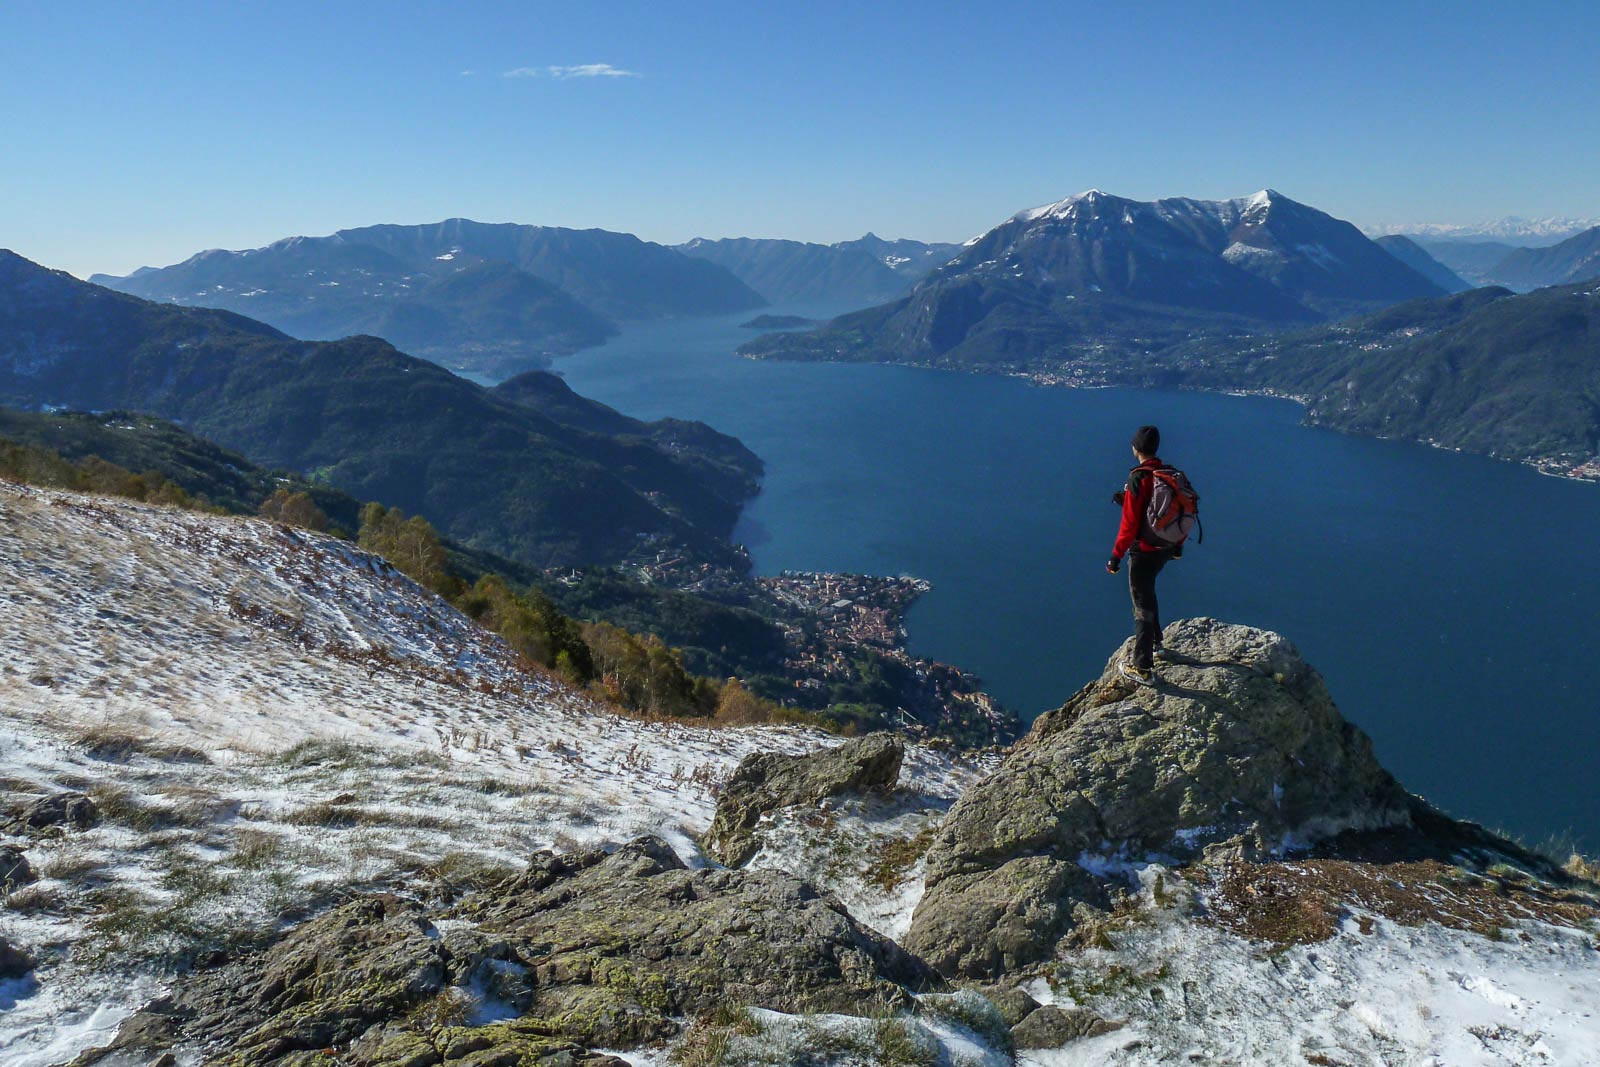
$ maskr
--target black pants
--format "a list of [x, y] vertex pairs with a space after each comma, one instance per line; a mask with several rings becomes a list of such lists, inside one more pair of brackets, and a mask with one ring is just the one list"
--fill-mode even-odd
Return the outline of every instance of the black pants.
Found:
[[1155, 584], [1157, 576], [1172, 556], [1170, 551], [1145, 552], [1136, 547], [1129, 554], [1129, 583], [1135, 622], [1135, 648], [1133, 658], [1134, 665], [1141, 668], [1150, 668], [1153, 664], [1154, 647], [1160, 642], [1162, 630]]

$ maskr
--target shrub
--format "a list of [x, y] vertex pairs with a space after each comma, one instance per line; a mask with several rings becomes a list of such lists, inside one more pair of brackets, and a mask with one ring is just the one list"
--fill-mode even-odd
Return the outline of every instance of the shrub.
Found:
[[302, 491], [292, 492], [281, 486], [260, 505], [259, 512], [261, 517], [274, 521], [322, 532], [329, 532], [331, 525], [330, 519], [314, 502], [308, 492]]
[[387, 508], [377, 503], [369, 503], [362, 510], [358, 542], [363, 548], [382, 556], [398, 569], [426, 588], [445, 596], [460, 595], [465, 584], [449, 571], [445, 552], [438, 534], [422, 516], [406, 517], [398, 508]]

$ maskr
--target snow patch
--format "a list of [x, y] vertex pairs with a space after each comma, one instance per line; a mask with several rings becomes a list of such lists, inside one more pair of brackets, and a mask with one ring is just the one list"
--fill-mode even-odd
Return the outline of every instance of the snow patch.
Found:
[[1088, 950], [1048, 981], [1034, 981], [1027, 990], [1042, 1002], [1088, 1007], [1108, 1019], [1126, 1021], [1126, 1029], [1056, 1050], [1020, 1053], [1018, 1063], [1043, 1067], [1146, 1067], [1177, 1062], [1223, 1062], [1266, 1065], [1293, 1062], [1397, 1063], [1460, 1067], [1600, 1064], [1600, 1009], [1592, 992], [1600, 982], [1600, 956], [1587, 933], [1528, 923], [1502, 941], [1431, 925], [1407, 928], [1378, 917], [1354, 915], [1330, 942], [1273, 951], [1168, 911], [1146, 926], [1113, 932], [1116, 948]]

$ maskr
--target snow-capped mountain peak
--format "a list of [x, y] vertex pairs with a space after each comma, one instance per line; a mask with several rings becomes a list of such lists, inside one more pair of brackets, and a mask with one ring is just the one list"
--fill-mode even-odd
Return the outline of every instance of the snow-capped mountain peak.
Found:
[[1539, 217], [1531, 218], [1513, 215], [1473, 224], [1433, 223], [1386, 223], [1363, 227], [1363, 231], [1370, 237], [1405, 235], [1436, 239], [1494, 241], [1537, 246], [1554, 244], [1600, 225], [1600, 217]]
[[1024, 221], [1032, 221], [1037, 219], [1070, 217], [1081, 203], [1092, 205], [1104, 199], [1121, 200], [1096, 188], [1092, 188], [1052, 203], [1019, 212], [1013, 219]]

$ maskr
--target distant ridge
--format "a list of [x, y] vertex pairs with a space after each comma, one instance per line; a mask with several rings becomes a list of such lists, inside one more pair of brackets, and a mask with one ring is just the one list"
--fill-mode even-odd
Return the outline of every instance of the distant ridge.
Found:
[[1417, 235], [1406, 239], [1419, 246], [1433, 258], [1463, 279], [1478, 286], [1499, 284], [1494, 277], [1497, 265], [1509, 255], [1520, 250], [1519, 246], [1497, 241], [1481, 240], [1450, 240]]
[[735, 440], [698, 423], [635, 421], [574, 394], [549, 374], [515, 394], [491, 391], [366, 335], [326, 343], [301, 341], [232, 312], [151, 302], [87, 283], [0, 250], [0, 406], [140, 411], [170, 420], [262, 465], [304, 473], [364, 500], [377, 500], [429, 518], [444, 534], [535, 567], [614, 562], [663, 551], [742, 569], [746, 558], [726, 540], [761, 471], [761, 461]]
[[699, 238], [675, 247], [685, 254], [721, 265], [774, 304], [821, 303], [867, 306], [904, 295], [921, 279], [956, 254], [961, 246], [904, 240], [888, 241], [869, 233], [859, 239], [830, 245], [776, 239], [734, 238], [715, 240]]
[[1490, 269], [1490, 273], [1497, 282], [1519, 291], [1526, 291], [1546, 286], [1576, 283], [1600, 276], [1600, 225], [1550, 247], [1521, 249], [1510, 252]]
[[1459, 276], [1410, 238], [1402, 235], [1390, 235], [1376, 238], [1374, 243], [1448, 293], [1460, 292], [1472, 288], [1472, 284]]
[[306, 339], [334, 339], [364, 333], [378, 335], [444, 365], [498, 375], [546, 365], [550, 358], [596, 344], [617, 331], [615, 321], [732, 313], [764, 306], [763, 298], [720, 267], [627, 234], [451, 219], [435, 224], [369, 226], [322, 237], [290, 237], [262, 248], [238, 251], [207, 250], [166, 268], [143, 268], [123, 278], [96, 275], [90, 280], [145, 299], [237, 311]]
[[1531, 464], [1548, 473], [1600, 480], [1600, 280], [1515, 294], [1502, 287], [1483, 287], [1448, 296], [1416, 300], [1331, 325], [1255, 338], [1247, 345], [1212, 339], [1181, 346], [1145, 367], [1125, 367], [1106, 381], [1256, 391], [1296, 397], [1307, 405], [1307, 421], [1359, 434], [1402, 438]]
[[1519, 216], [1508, 216], [1495, 220], [1473, 224], [1439, 224], [1429, 223], [1395, 224], [1366, 227], [1364, 232], [1373, 237], [1396, 235], [1425, 238], [1435, 241], [1495, 241], [1525, 247], [1545, 246], [1554, 244], [1600, 224], [1600, 218], [1555, 217], [1527, 218]]
[[1203, 201], [1180, 198], [1141, 202], [1093, 190], [1020, 212], [975, 239], [898, 302], [841, 317], [815, 333], [766, 336], [741, 346], [745, 354], [786, 358], [906, 361], [980, 369], [1030, 369], [1071, 360], [1075, 353], [1147, 352], [1205, 333], [1248, 331], [1316, 322], [1423, 296], [1439, 295], [1445, 290], [1368, 239], [1354, 226], [1269, 189], [1228, 201]]

